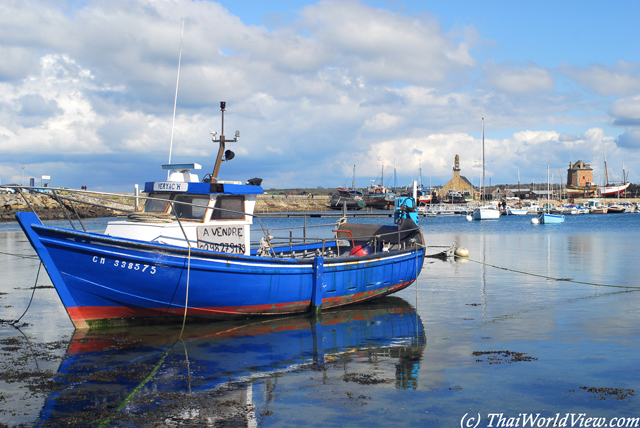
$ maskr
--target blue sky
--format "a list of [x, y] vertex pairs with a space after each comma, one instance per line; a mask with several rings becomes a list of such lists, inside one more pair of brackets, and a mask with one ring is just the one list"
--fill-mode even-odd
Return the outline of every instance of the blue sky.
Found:
[[486, 173], [493, 183], [530, 182], [544, 179], [548, 164], [557, 181], [571, 162], [582, 160], [592, 165], [596, 180], [604, 180], [603, 155], [606, 149], [610, 178], [619, 179], [623, 165], [631, 181], [640, 182], [640, 96], [639, 3], [630, 1], [549, 1], [527, 2], [499, 1], [222, 1], [218, 2], [166, 1], [4, 1], [0, 6], [0, 152], [0, 181], [4, 184], [21, 181], [21, 165], [25, 165], [25, 178], [51, 174], [53, 185], [130, 192], [134, 184], [165, 178], [159, 165], [168, 161], [181, 25], [186, 21], [172, 158], [173, 162], [199, 162], [208, 173], [216, 150], [209, 133], [220, 128], [219, 100], [227, 100], [226, 129], [240, 129], [241, 141], [232, 147], [237, 157], [222, 167], [222, 178], [238, 181], [261, 176], [264, 187], [335, 187], [351, 181], [352, 165], [356, 165], [356, 186], [364, 187], [379, 176], [382, 165], [388, 180], [395, 164], [399, 186], [416, 179], [421, 164], [423, 181], [442, 185], [451, 178], [454, 156], [459, 155], [463, 175], [478, 185], [481, 175], [481, 115], [485, 117]]

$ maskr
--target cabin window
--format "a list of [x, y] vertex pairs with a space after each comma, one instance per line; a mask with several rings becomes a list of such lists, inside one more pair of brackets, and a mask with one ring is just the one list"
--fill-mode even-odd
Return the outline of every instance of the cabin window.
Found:
[[[175, 210], [179, 218], [191, 220], [203, 220], [209, 202], [209, 198], [189, 196], [190, 195], [177, 195], [174, 200], [177, 202], [174, 204]], [[177, 203], [179, 202], [185, 202], [183, 203]]]
[[213, 214], [212, 219], [217, 220], [244, 220], [245, 218], [244, 211], [245, 213], [244, 204], [245, 199], [244, 196], [218, 196], [216, 200], [214, 213]]
[[171, 194], [162, 194], [152, 193], [148, 196], [155, 199], [147, 199], [145, 205], [144, 212], [157, 213], [163, 213], [166, 211], [168, 200]]

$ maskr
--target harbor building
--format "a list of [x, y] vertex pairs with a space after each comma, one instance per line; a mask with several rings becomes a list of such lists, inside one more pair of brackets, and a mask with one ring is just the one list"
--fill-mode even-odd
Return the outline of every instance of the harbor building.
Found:
[[566, 193], [568, 198], [583, 197], [592, 197], [597, 196], [598, 188], [593, 182], [593, 169], [587, 164], [580, 160], [572, 164], [571, 161], [567, 172], [567, 178]]
[[456, 153], [454, 161], [453, 178], [448, 183], [444, 185], [440, 192], [441, 197], [446, 199], [449, 194], [461, 195], [466, 200], [471, 200], [476, 198], [477, 191], [468, 179], [460, 174], [459, 157]]
[[574, 163], [570, 163], [567, 175], [567, 186], [589, 186], [593, 185], [593, 169], [587, 164], [580, 160]]

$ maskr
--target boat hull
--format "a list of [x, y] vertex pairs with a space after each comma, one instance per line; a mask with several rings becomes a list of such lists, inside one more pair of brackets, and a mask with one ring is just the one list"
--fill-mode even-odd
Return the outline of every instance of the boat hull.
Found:
[[491, 208], [478, 208], [473, 211], [473, 216], [472, 214], [474, 220], [495, 220], [500, 218], [501, 214], [499, 210]]
[[525, 209], [520, 209], [508, 208], [507, 211], [508, 215], [527, 215], [528, 211], [528, 209], [524, 208]]
[[599, 188], [601, 196], [606, 198], [610, 197], [614, 197], [619, 195], [623, 195], [625, 191], [630, 185], [630, 183], [625, 183], [618, 185], [611, 185], [603, 186]]
[[422, 249], [382, 253], [360, 257], [296, 259], [236, 255], [116, 238], [101, 234], [83, 232], [44, 226], [33, 213], [18, 213], [16, 217], [43, 263], [76, 329], [148, 319], [177, 318], [188, 316], [227, 319], [252, 316], [296, 313], [310, 310], [314, 293], [320, 293], [321, 307], [328, 308], [361, 302], [396, 292], [410, 285], [420, 273], [424, 254]]
[[346, 209], [351, 210], [359, 210], [363, 209], [366, 205], [364, 201], [360, 198], [356, 198], [347, 196], [336, 196], [330, 200], [328, 207], [332, 209], [339, 210], [343, 209], [346, 205]]
[[564, 223], [564, 215], [554, 214], [546, 214], [546, 213], [541, 215], [539, 220], [541, 225], [542, 224], [557, 224]]

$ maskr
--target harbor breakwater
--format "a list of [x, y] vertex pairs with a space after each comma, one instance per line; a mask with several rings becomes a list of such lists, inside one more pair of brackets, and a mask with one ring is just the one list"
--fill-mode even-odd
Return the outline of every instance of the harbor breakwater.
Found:
[[[0, 221], [15, 221], [15, 213], [22, 211], [32, 211], [29, 204], [42, 220], [48, 220], [65, 219], [66, 217], [60, 204], [50, 194], [24, 193], [25, 199], [19, 194], [6, 194], [0, 195]], [[71, 203], [61, 198], [61, 201], [71, 218], [76, 218], [76, 213], [82, 218], [88, 218], [111, 217], [116, 215], [116, 211], [108, 208], [98, 207], [90, 204], [90, 199], [95, 199], [82, 196], [74, 196], [75, 199], [82, 200], [84, 199], [86, 203], [78, 202]]]
[[[24, 193], [28, 203], [18, 194], [0, 194], [0, 221], [15, 221], [15, 213], [22, 211], [31, 211], [30, 204], [42, 220], [66, 219], [65, 215], [59, 203], [50, 194]], [[328, 210], [329, 196], [317, 196], [311, 197], [300, 195], [259, 195], [256, 203], [255, 214], [265, 214], [279, 212], [297, 212], [320, 211]], [[70, 217], [75, 218], [75, 210], [81, 218], [113, 217], [125, 213], [121, 210], [99, 207], [92, 204], [105, 204], [120, 208], [133, 210], [134, 196], [117, 198], [112, 201], [99, 200], [87, 195], [74, 194], [72, 197], [77, 201], [70, 202], [65, 199], [61, 199]], [[144, 205], [144, 199], [139, 199], [140, 210]]]

